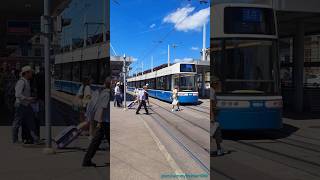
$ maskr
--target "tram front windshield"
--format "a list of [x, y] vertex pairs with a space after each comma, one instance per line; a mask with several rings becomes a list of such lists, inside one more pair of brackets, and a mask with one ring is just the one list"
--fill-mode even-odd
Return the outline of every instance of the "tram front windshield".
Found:
[[214, 74], [220, 83], [221, 87], [220, 87], [223, 94], [262, 94], [264, 95], [277, 94], [279, 90], [277, 78], [278, 78], [278, 69], [277, 48], [277, 44], [275, 40], [254, 40], [232, 39], [228, 39], [224, 40], [215, 40], [212, 46], [213, 66], [213, 70]]
[[174, 87], [177, 86], [179, 87], [179, 91], [189, 92], [194, 91], [196, 91], [195, 84], [196, 80], [194, 74], [189, 74], [191, 75], [187, 74], [189, 75], [185, 74], [187, 75], [178, 75], [174, 76]]

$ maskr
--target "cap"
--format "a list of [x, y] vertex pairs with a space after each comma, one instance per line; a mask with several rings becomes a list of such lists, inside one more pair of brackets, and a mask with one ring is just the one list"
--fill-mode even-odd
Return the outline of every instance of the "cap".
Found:
[[24, 66], [23, 68], [22, 66], [21, 73], [22, 74], [29, 71], [33, 72], [33, 69], [29, 66]]

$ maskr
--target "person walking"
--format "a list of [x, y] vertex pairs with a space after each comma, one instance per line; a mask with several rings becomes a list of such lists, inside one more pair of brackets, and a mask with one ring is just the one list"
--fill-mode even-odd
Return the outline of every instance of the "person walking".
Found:
[[115, 87], [114, 90], [114, 94], [115, 100], [114, 98], [115, 103], [114, 101], [114, 106], [121, 107], [120, 101], [122, 100], [120, 100], [121, 98], [120, 83], [121, 82], [117, 82]]
[[216, 123], [217, 107], [217, 100], [216, 96], [215, 89], [217, 89], [218, 82], [217, 81], [213, 81], [210, 90], [210, 104], [211, 108], [210, 115], [211, 118], [210, 119], [211, 126], [210, 131], [211, 132], [210, 135], [213, 139], [215, 139], [217, 150], [216, 152], [210, 150], [210, 155], [223, 156], [225, 153], [221, 145], [223, 140], [222, 137], [221, 128], [219, 123], [217, 121]]
[[[29, 66], [24, 66], [21, 70], [21, 77], [17, 82], [15, 86], [15, 95], [16, 99], [15, 104], [15, 110], [14, 119], [12, 125], [12, 139], [13, 143], [18, 143], [18, 139], [19, 127], [24, 126], [23, 134], [22, 134], [24, 142], [30, 144], [28, 143], [40, 144], [40, 139], [36, 132], [35, 128], [34, 115], [33, 110], [31, 106], [31, 103], [35, 102], [36, 98], [31, 96], [30, 80], [31, 80], [33, 75], [33, 71], [31, 67]], [[31, 138], [33, 139], [29, 139], [29, 137]], [[29, 142], [32, 141], [34, 142]]]
[[[80, 123], [86, 122], [85, 121], [85, 114], [88, 102], [89, 102], [92, 96], [91, 82], [92, 82], [91, 78], [89, 77], [85, 77], [81, 85], [77, 94], [77, 96], [80, 100], [80, 119], [79, 117]], [[82, 134], [87, 135], [89, 134], [89, 138], [91, 138], [93, 137], [94, 127], [95, 129], [94, 124], [91, 123], [89, 127], [89, 132], [88, 130], [83, 132]]]
[[144, 106], [144, 108], [146, 112], [146, 114], [149, 114], [146, 104], [147, 92], [147, 86], [143, 86], [143, 89], [139, 91], [139, 105], [137, 109], [136, 114], [139, 114], [139, 112], [142, 106]]
[[177, 111], [180, 111], [180, 107], [178, 99], [178, 86], [175, 86], [175, 87], [172, 92], [172, 101], [173, 99], [172, 104], [172, 110], [171, 111], [173, 112], [176, 105], [177, 107]]
[[[148, 105], [148, 107], [150, 107], [149, 94], [147, 90], [146, 89], [146, 101]], [[147, 89], [149, 88], [149, 84], [146, 84]]]
[[110, 78], [106, 78], [105, 83], [104, 81], [105, 88], [99, 93], [99, 97], [93, 100], [97, 102], [91, 102], [92, 106], [90, 105], [88, 106], [90, 110], [90, 112], [86, 113], [87, 115], [88, 121], [92, 121], [96, 124], [97, 130], [93, 138], [91, 141], [83, 160], [82, 165], [84, 167], [96, 166], [96, 164], [92, 162], [92, 159], [95, 155], [104, 137], [106, 137], [107, 140], [110, 145], [110, 108], [109, 104], [110, 96]]

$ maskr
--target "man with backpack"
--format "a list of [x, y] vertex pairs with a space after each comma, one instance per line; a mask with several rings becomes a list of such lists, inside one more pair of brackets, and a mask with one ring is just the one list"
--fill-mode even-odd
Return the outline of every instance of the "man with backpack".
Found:
[[17, 143], [18, 141], [18, 137], [19, 129], [22, 125], [24, 127], [22, 137], [24, 141], [24, 143], [28, 144], [32, 143], [36, 144], [40, 144], [40, 139], [36, 132], [33, 109], [31, 105], [34, 101], [35, 103], [36, 98], [31, 96], [31, 92], [30, 81], [31, 80], [33, 75], [33, 71], [31, 67], [29, 66], [24, 66], [21, 70], [21, 74], [20, 72], [21, 77], [17, 82], [15, 86], [15, 99], [16, 97], [15, 106], [15, 113], [13, 122], [12, 127], [12, 139], [13, 143]]

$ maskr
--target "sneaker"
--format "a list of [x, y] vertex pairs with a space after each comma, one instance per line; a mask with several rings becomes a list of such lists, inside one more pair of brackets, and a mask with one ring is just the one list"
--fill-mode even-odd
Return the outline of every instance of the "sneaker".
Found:
[[37, 145], [44, 145], [46, 143], [44, 141], [40, 140], [36, 141], [32, 144]]
[[23, 140], [23, 144], [27, 145], [32, 144], [34, 143], [30, 140]]
[[137, 115], [141, 113], [137, 112], [136, 112]]
[[216, 153], [217, 156], [221, 156], [225, 154], [223, 150], [222, 149], [218, 149]]
[[90, 161], [86, 162], [85, 162], [81, 165], [84, 167], [96, 167], [96, 164]]
[[173, 112], [174, 112], [174, 109], [170, 110]]

